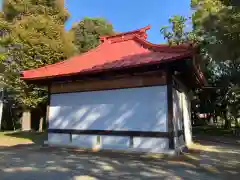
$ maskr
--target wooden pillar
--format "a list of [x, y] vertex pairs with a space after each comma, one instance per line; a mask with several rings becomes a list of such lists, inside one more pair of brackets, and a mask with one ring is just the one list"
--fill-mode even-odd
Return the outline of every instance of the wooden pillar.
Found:
[[48, 88], [48, 96], [47, 105], [46, 109], [47, 107], [46, 112], [46, 128], [48, 131], [49, 127], [49, 117], [50, 103], [51, 94], [50, 90], [51, 86], [49, 83]]
[[167, 122], [168, 126], [166, 127], [168, 127], [169, 139], [169, 147], [170, 149], [174, 149], [174, 132], [173, 115], [173, 89], [172, 74], [171, 70], [168, 69], [166, 73], [167, 81], [167, 105], [168, 103], [167, 107], [168, 111], [167, 115], [168, 119], [167, 117], [168, 124]]

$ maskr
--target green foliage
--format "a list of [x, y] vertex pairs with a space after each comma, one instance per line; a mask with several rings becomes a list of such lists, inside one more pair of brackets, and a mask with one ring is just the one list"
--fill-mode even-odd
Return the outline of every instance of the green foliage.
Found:
[[186, 24], [187, 20], [188, 19], [182, 16], [175, 15], [169, 19], [169, 24], [170, 22], [171, 26], [166, 26], [161, 28], [161, 32], [164, 36], [165, 39], [167, 39], [169, 44], [172, 45], [178, 45], [183, 43], [187, 41], [188, 37], [188, 32], [185, 32]]
[[202, 37], [205, 42], [205, 46], [208, 50], [209, 55], [214, 59], [219, 61], [228, 60], [239, 60], [240, 56], [240, 51], [239, 47], [240, 39], [240, 8], [236, 6], [232, 6], [231, 2], [226, 0], [225, 1], [221, 0], [192, 0], [192, 6], [195, 10], [195, 11], [192, 17], [194, 30], [197, 35]]
[[17, 17], [25, 15], [40, 14], [48, 15], [61, 22], [61, 24], [65, 23], [69, 16], [69, 15], [68, 11], [64, 8], [64, 0], [5, 0], [3, 6], [3, 10], [5, 14], [5, 18], [9, 21], [12, 21]]
[[0, 45], [6, 49], [6, 57], [2, 63], [5, 67], [4, 78], [4, 83], [9, 92], [13, 97], [16, 100], [22, 105], [27, 108], [32, 107], [36, 107], [39, 103], [43, 103], [46, 98], [46, 89], [37, 87], [33, 85], [28, 84], [20, 79], [20, 75], [23, 70], [34, 69], [49, 64], [55, 63], [65, 59], [74, 54], [75, 48], [73, 42], [72, 44], [73, 39], [64, 29], [64, 23], [68, 16], [66, 11], [59, 1], [41, 0], [6, 0], [4, 6], [2, 16], [1, 14], [0, 26], [3, 32], [0, 41]]
[[108, 23], [105, 19], [101, 18], [91, 18], [85, 17], [85, 18], [75, 25], [73, 26], [72, 30], [71, 30], [74, 35], [75, 40], [74, 41], [75, 44], [77, 48], [80, 53], [86, 52], [96, 47], [100, 44], [100, 40], [99, 37], [105, 35], [110, 35], [114, 34], [114, 32], [112, 24]]
[[166, 26], [162, 27], [160, 31], [163, 35], [165, 39], [167, 39], [169, 45], [178, 45], [186, 43], [190, 43], [193, 44], [197, 43], [201, 41], [200, 37], [195, 35], [194, 31], [187, 31], [187, 24], [189, 20], [189, 18], [186, 18], [182, 16], [176, 15], [175, 15], [169, 19], [170, 26]]
[[236, 120], [240, 115], [240, 105], [239, 107], [240, 99], [240, 83], [239, 79], [240, 75], [240, 51], [239, 47], [240, 41], [240, 7], [234, 6], [233, 1], [225, 0], [192, 0], [192, 6], [195, 10], [195, 11], [192, 17], [194, 33], [202, 39], [201, 44], [203, 50], [204, 48], [204, 52], [213, 63], [214, 61], [214, 68], [210, 68], [207, 70], [212, 71], [212, 77], [210, 83], [217, 87], [215, 93], [217, 95], [215, 99], [212, 99], [213, 104], [217, 104], [217, 106], [221, 109], [217, 111], [221, 113], [226, 112], [223, 116], [226, 121], [225, 126], [227, 129], [230, 125], [229, 117], [233, 116]]
[[168, 41], [170, 45], [174, 44], [191, 43], [197, 43], [200, 48], [201, 55], [206, 68], [205, 74], [206, 74], [210, 86], [217, 87], [211, 90], [211, 96], [208, 97], [208, 103], [204, 100], [200, 100], [200, 103], [207, 104], [207, 109], [214, 109], [215, 113], [222, 115], [226, 122], [225, 127], [229, 127], [230, 125], [229, 117], [233, 116], [236, 120], [240, 115], [240, 83], [239, 79], [240, 75], [240, 50], [239, 46], [240, 42], [240, 11], [239, 7], [232, 5], [232, 1], [224, 0], [192, 0], [191, 5], [194, 10], [192, 17], [192, 21], [193, 29], [190, 31], [186, 31], [186, 24], [188, 19], [180, 16], [173, 16], [169, 21], [171, 25], [161, 29], [161, 32]]
[[0, 53], [0, 63], [2, 63], [5, 59], [5, 55], [2, 53]]

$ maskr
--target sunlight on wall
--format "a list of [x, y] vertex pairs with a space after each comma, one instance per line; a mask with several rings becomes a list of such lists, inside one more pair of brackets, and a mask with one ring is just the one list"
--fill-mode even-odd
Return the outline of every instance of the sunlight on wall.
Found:
[[[183, 130], [183, 115], [182, 98], [182, 93], [175, 89], [173, 89], [173, 118], [174, 130], [176, 136], [178, 130]], [[180, 146], [184, 145], [184, 135], [182, 135], [178, 137], [174, 137], [175, 148], [176, 148]]]
[[[166, 86], [154, 86], [156, 87], [135, 88], [100, 91], [73, 93], [57, 94], [51, 95], [50, 113], [49, 128], [56, 129], [103, 130], [115, 130], [144, 131], [167, 132], [167, 105]], [[134, 138], [133, 140], [134, 148], [141, 150], [153, 151], [157, 151], [168, 148], [168, 139], [164, 138]], [[102, 148], [124, 149], [129, 148], [130, 137], [102, 136]], [[72, 140], [73, 140], [72, 144], [76, 145], [78, 144], [82, 146], [93, 147], [96, 143], [97, 136], [73, 135]], [[69, 143], [69, 135], [57, 134], [49, 134], [49, 142]]]
[[52, 95], [51, 98], [49, 128], [60, 129], [78, 129], [85, 130], [83, 129], [102, 130], [124, 130], [147, 131], [157, 131], [166, 132], [166, 113], [167, 111], [166, 86], [160, 86], [158, 87], [137, 88], [127, 89], [123, 89], [107, 91], [88, 92], [76, 93], [71, 93]]
[[184, 123], [185, 131], [185, 140], [187, 145], [193, 144], [192, 143], [192, 133], [191, 116], [191, 105], [189, 97], [188, 98], [186, 94], [183, 94], [183, 107], [184, 111], [183, 112]]

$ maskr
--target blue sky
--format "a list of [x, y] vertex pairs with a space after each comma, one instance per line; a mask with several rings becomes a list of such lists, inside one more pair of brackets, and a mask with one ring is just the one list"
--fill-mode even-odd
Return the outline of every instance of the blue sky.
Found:
[[[113, 24], [114, 28], [117, 32], [123, 32], [132, 30], [140, 28], [150, 24], [153, 27], [148, 32], [148, 40], [154, 43], [160, 43], [165, 42], [163, 38], [160, 34], [160, 28], [163, 26], [168, 25], [168, 19], [173, 15], [181, 15], [189, 17], [191, 14], [190, 4], [190, 0], [117, 0], [119, 1], [111, 0], [65, 0], [65, 7], [70, 11], [71, 16], [66, 24], [66, 29], [71, 29], [72, 23], [80, 21], [84, 16], [93, 17], [103, 17]], [[1, 5], [2, 0], [0, 0]]]
[[66, 29], [71, 28], [72, 23], [80, 21], [84, 16], [93, 17], [103, 17], [113, 24], [114, 28], [117, 32], [123, 32], [132, 30], [140, 28], [149, 24], [153, 27], [148, 32], [148, 40], [154, 43], [160, 43], [165, 42], [163, 38], [160, 34], [160, 28], [163, 26], [168, 25], [168, 19], [173, 15], [183, 15], [189, 17], [191, 14], [190, 4], [190, 0], [117, 0], [119, 1], [111, 0], [65, 0], [65, 7], [70, 11], [71, 16], [66, 25]]

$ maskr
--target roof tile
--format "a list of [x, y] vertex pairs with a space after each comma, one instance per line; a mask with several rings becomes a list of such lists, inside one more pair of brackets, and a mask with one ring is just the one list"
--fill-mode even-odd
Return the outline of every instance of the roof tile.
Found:
[[132, 32], [122, 33], [113, 36], [103, 37], [100, 39], [104, 42], [96, 48], [86, 53], [76, 56], [64, 61], [54, 64], [45, 66], [37, 69], [29, 70], [24, 71], [22, 79], [43, 79], [51, 77], [60, 76], [70, 75], [75, 74], [86, 72], [90, 72], [104, 70], [109, 70], [130, 67], [138, 66], [142, 66], [153, 63], [160, 63], [165, 61], [182, 59], [182, 58], [192, 56], [192, 50], [186, 46], [182, 46], [170, 47], [167, 45], [156, 45], [146, 41], [146, 32], [149, 28], [149, 26]]

